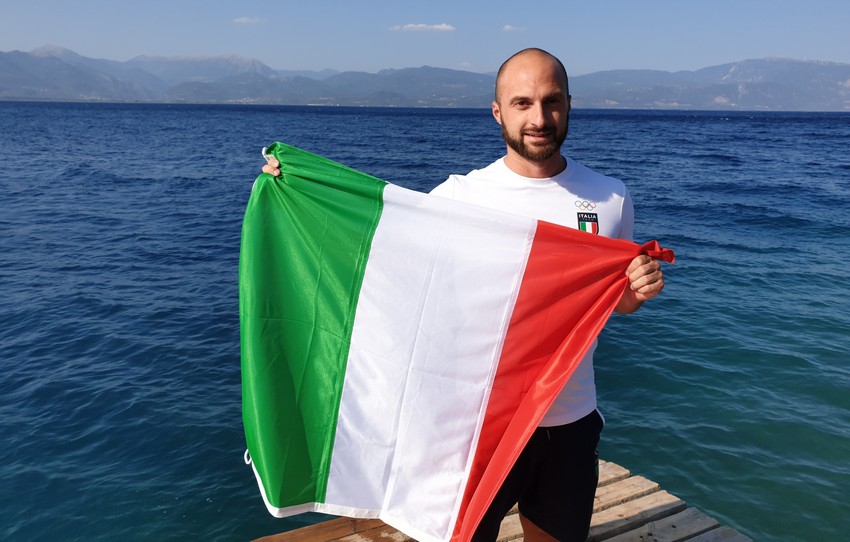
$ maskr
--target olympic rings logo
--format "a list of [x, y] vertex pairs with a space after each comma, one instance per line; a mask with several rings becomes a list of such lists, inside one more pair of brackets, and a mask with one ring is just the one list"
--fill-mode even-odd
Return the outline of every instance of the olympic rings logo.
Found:
[[575, 203], [576, 207], [581, 210], [586, 211], [592, 210], [596, 208], [597, 204], [595, 202], [584, 200], [576, 200]]

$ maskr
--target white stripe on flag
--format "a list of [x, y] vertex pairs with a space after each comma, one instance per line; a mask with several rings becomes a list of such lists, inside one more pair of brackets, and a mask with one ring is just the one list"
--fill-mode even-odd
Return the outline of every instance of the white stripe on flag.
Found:
[[[358, 303], [324, 510], [338, 514], [349, 507], [370, 509], [354, 515], [380, 515], [384, 520], [418, 539], [448, 538], [453, 527], [452, 518], [459, 507], [490, 388], [534, 234], [536, 222], [388, 185], [384, 193], [384, 209], [373, 242]], [[393, 518], [418, 517], [422, 520], [414, 533], [411, 526], [394, 523]], [[444, 447], [433, 447], [434, 435], [439, 435]]]

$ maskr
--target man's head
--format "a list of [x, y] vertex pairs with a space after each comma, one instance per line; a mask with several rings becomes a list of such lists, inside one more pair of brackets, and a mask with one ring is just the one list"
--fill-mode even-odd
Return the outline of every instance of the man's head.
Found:
[[539, 165], [547, 163], [562, 165], [559, 150], [567, 135], [570, 104], [567, 73], [562, 63], [555, 57], [541, 49], [526, 49], [511, 56], [501, 67], [496, 78], [495, 99], [492, 105], [493, 115], [502, 127], [502, 132], [508, 147], [509, 160]]

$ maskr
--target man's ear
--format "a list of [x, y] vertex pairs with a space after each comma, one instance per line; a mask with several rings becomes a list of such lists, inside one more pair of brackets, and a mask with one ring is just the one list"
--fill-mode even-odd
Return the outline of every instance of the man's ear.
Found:
[[499, 105], [496, 101], [493, 101], [491, 105], [492, 114], [495, 119], [500, 125], [502, 124]]

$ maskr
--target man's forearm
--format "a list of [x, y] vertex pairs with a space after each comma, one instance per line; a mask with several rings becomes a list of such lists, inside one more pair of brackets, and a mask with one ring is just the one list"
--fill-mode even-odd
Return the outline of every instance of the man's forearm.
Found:
[[644, 301], [638, 299], [634, 291], [633, 292], [629, 286], [627, 286], [617, 305], [615, 306], [614, 311], [620, 314], [629, 314], [638, 310], [642, 305]]

